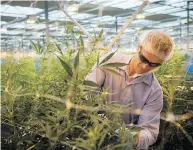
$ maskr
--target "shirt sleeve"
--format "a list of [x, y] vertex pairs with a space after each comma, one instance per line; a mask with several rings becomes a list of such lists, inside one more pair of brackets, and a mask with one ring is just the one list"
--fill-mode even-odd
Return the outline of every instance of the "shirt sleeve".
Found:
[[[97, 85], [101, 88], [103, 85], [105, 81], [106, 75], [105, 70], [104, 72], [105, 68], [106, 67], [102, 67], [102, 65], [97, 66], [97, 64], [95, 64], [92, 68], [90, 72], [87, 75], [85, 79], [87, 81], [91, 81], [97, 84], [99, 84]], [[106, 60], [103, 64], [105, 64], [118, 62], [122, 63], [120, 62], [124, 61], [124, 59], [123, 55], [119, 53], [115, 53], [110, 59]], [[109, 53], [107, 53], [100, 57], [99, 63], [100, 62], [101, 62], [105, 59], [111, 54], [113, 53], [111, 52]]]
[[[96, 62], [95, 64], [85, 78], [85, 81], [91, 81], [97, 84], [98, 86], [99, 87], [94, 90], [96, 91], [100, 91], [102, 87], [103, 83], [104, 85], [106, 75], [105, 74], [105, 73], [102, 69], [100, 65], [98, 67]], [[101, 62], [104, 58], [108, 56], [109, 53], [104, 54], [102, 57], [101, 56], [99, 62]]]
[[96, 63], [91, 70], [87, 75], [85, 79], [87, 81], [91, 81], [97, 84], [98, 84], [99, 88], [100, 87], [103, 85], [105, 78], [105, 74], [101, 68], [96, 66]]
[[148, 149], [148, 147], [156, 142], [159, 131], [160, 119], [160, 115], [163, 105], [163, 93], [161, 89], [157, 91], [146, 101], [149, 101], [149, 103], [145, 104], [140, 115], [138, 123], [141, 128], [142, 126], [142, 129], [139, 134], [139, 142], [137, 146], [137, 149], [139, 150], [144, 149]]

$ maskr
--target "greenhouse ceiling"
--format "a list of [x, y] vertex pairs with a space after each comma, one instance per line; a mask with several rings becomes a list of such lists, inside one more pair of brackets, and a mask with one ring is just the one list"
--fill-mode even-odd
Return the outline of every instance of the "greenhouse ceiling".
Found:
[[[143, 2], [143, 0], [78, 0], [68, 0], [64, 1], [47, 1], [48, 9], [48, 13], [49, 33], [51, 37], [58, 38], [65, 38], [64, 26], [68, 24], [73, 24], [71, 20], [66, 15], [62, 10], [63, 9], [67, 11], [69, 15], [79, 23], [92, 35], [94, 31], [98, 33], [103, 29], [109, 40], [110, 40], [119, 32], [121, 28], [133, 14], [135, 10], [139, 8]], [[120, 40], [120, 44], [127, 46], [132, 44], [136, 39], [135, 37], [142, 32], [146, 30], [157, 29], [163, 30], [172, 36], [176, 42], [186, 43], [188, 37], [191, 42], [193, 39], [193, 0], [149, 0], [149, 2], [127, 28]], [[1, 50], [12, 50], [20, 48], [22, 45], [22, 48], [29, 47], [29, 40], [45, 39], [46, 25], [45, 15], [46, 1], [15, 1], [11, 0], [9, 1], [1, 1], [1, 10], [0, 8], [1, 16], [1, 27], [0, 31], [1, 35]]]

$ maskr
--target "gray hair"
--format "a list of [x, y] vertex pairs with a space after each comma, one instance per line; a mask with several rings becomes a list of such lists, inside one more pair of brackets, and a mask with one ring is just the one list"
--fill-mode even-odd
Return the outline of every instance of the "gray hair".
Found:
[[141, 46], [148, 52], [156, 56], [162, 60], [167, 60], [171, 58], [173, 54], [174, 50], [174, 44], [172, 38], [168, 35], [162, 31], [156, 30], [153, 30], [143, 33], [139, 40], [139, 46]]

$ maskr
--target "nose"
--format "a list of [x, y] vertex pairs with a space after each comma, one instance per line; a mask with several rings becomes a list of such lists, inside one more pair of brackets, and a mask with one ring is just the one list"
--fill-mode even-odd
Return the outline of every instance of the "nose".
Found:
[[145, 69], [149, 68], [149, 65], [147, 63], [143, 63], [141, 64], [143, 69]]

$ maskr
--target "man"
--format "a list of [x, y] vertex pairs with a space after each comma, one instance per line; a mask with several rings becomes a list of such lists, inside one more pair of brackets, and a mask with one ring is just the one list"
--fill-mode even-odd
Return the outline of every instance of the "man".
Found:
[[[173, 44], [172, 39], [168, 35], [161, 31], [154, 30], [148, 32], [141, 36], [137, 49], [138, 53], [132, 57], [124, 54], [116, 53], [105, 63], [114, 63], [118, 62], [128, 64], [120, 67], [113, 67], [120, 75], [115, 74], [111, 72], [104, 71], [104, 68], [95, 65], [86, 77], [86, 80], [94, 82], [98, 84], [102, 89], [107, 87], [108, 89], [107, 99], [113, 103], [119, 103], [124, 105], [132, 103], [132, 109], [124, 113], [123, 119], [127, 125], [134, 123], [137, 120], [138, 125], [143, 128], [142, 129], [139, 134], [137, 142], [137, 149], [147, 149], [150, 145], [154, 144], [157, 138], [159, 131], [160, 117], [160, 113], [162, 109], [163, 103], [163, 94], [162, 89], [160, 85], [154, 75], [151, 71], [155, 68], [161, 65], [163, 61], [167, 60], [172, 56], [173, 52]], [[135, 114], [139, 114], [138, 120], [134, 114]]]

